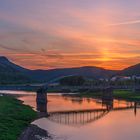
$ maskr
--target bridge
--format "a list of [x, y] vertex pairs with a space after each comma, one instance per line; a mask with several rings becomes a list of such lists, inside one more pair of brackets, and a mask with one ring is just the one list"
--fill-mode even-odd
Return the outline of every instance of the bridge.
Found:
[[123, 110], [134, 109], [134, 113], [136, 116], [137, 110], [137, 104], [136, 102], [133, 106], [132, 104], [128, 105], [125, 107], [120, 107], [114, 108], [113, 105], [113, 90], [117, 87], [113, 87], [109, 85], [104, 86], [99, 88], [103, 93], [102, 99], [102, 103], [105, 104], [106, 107], [101, 109], [95, 109], [77, 110], [70, 110], [50, 112], [47, 111], [47, 97], [46, 99], [47, 93], [47, 88], [49, 84], [47, 84], [43, 86], [37, 91], [37, 99], [36, 97], [37, 105], [37, 109], [41, 112], [43, 112], [43, 115], [47, 117], [50, 121], [54, 121], [53, 122], [62, 124], [67, 125], [78, 126], [85, 125], [89, 123], [94, 122], [102, 118], [112, 111], [119, 111]]
[[87, 124], [95, 121], [103, 117], [108, 113], [109, 113], [109, 111], [104, 109], [100, 109], [98, 110], [78, 110], [68, 111], [52, 112], [49, 113], [48, 119], [56, 123], [65, 124], [63, 125], [79, 126]]
[[[34, 86], [37, 92], [36, 103], [37, 101], [37, 109], [41, 115], [42, 116], [47, 116], [49, 120], [53, 121], [53, 122], [70, 125], [84, 125], [88, 123], [93, 122], [100, 119], [109, 113], [109, 112], [114, 111], [122, 110], [126, 110], [134, 108], [135, 115], [136, 113], [136, 109], [137, 109], [136, 105], [134, 106], [130, 106], [118, 108], [113, 108], [113, 103], [112, 105], [113, 99], [113, 90], [117, 88], [117, 89], [121, 87], [111, 86], [109, 85], [92, 87], [84, 86], [80, 86], [75, 88], [82, 89], [86, 88], [84, 89], [90, 90], [97, 89], [103, 92], [104, 93], [102, 97], [103, 103], [107, 104], [106, 105], [106, 108], [100, 109], [81, 110], [72, 110], [66, 111], [48, 112], [47, 109], [47, 89], [49, 85], [49, 84], [53, 82], [53, 79], [52, 81], [44, 84], [38, 85], [32, 85], [33, 88]], [[30, 85], [23, 85], [23, 87], [25, 86], [25, 88], [32, 86]], [[136, 86], [135, 87], [136, 89]]]
[[113, 111], [122, 111], [132, 109], [134, 109], [134, 114], [136, 114], [138, 106], [137, 103], [131, 104], [133, 103], [128, 104], [124, 107], [113, 107], [113, 100], [108, 100], [102, 99], [103, 108], [91, 109], [73, 110], [66, 110], [54, 111], [48, 112], [47, 109], [47, 101], [45, 104], [45, 102], [41, 104], [36, 104], [38, 105], [37, 107], [38, 111], [42, 114], [43, 112], [43, 116], [40, 117], [47, 117], [50, 121], [61, 124], [65, 125], [76, 126], [80, 126], [85, 125], [89, 123], [94, 122], [102, 118], [108, 114], [109, 113]]
[[135, 108], [131, 106], [130, 106], [128, 107], [126, 107], [114, 108], [110, 110], [106, 109], [96, 109], [80, 110], [74, 110], [64, 111], [50, 112], [48, 118], [49, 120], [54, 122], [57, 123], [66, 125], [77, 126], [85, 125], [89, 123], [94, 122], [102, 118], [108, 114], [109, 112], [114, 111], [119, 111], [131, 109]]
[[135, 111], [135, 106], [129, 105], [131, 106], [123, 107], [113, 108], [109, 110], [105, 108], [101, 109], [93, 109], [77, 110], [72, 110], [60, 111], [48, 112], [46, 113], [46, 117], [51, 121], [57, 123], [65, 125], [76, 126], [80, 126], [88, 124], [92, 122], [94, 122], [102, 118], [108, 114], [109, 113], [113, 111], [122, 111], [132, 109], [134, 109], [134, 114], [136, 110]]

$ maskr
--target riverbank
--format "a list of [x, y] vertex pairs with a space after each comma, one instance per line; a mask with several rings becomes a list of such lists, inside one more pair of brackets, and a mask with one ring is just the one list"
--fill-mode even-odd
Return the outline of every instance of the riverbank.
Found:
[[31, 124], [21, 135], [18, 140], [44, 140], [42, 139], [47, 140], [52, 139], [50, 135], [49, 136], [48, 132], [38, 127], [37, 125]]
[[121, 99], [123, 99], [133, 101], [140, 101], [140, 92], [135, 92], [135, 93], [131, 90], [114, 90], [113, 94], [114, 98]]
[[[113, 93], [113, 97], [117, 99], [120, 99], [132, 101], [140, 101], [140, 92], [137, 92], [135, 93], [130, 90], [114, 90]], [[80, 93], [69, 95], [64, 95], [67, 96], [71, 96], [80, 97], [95, 98], [101, 98], [103, 94], [102, 92], [82, 92], [84, 93]]]
[[17, 140], [26, 127], [28, 127], [31, 122], [37, 117], [37, 113], [30, 107], [26, 105], [23, 105], [21, 101], [18, 100], [13, 97], [9, 96], [0, 96], [0, 140]]

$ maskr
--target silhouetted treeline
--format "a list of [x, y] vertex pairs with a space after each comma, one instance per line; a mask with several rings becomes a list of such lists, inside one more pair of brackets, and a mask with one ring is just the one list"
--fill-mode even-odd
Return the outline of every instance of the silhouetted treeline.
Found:
[[85, 83], [85, 79], [81, 76], [70, 76], [68, 77], [63, 78], [60, 80], [60, 84], [63, 85], [76, 86], [80, 86], [84, 84]]
[[0, 85], [13, 84], [20, 84], [29, 83], [33, 82], [33, 80], [29, 78], [24, 75], [17, 73], [10, 73], [4, 72], [6, 73], [2, 72], [4, 73], [0, 73]]

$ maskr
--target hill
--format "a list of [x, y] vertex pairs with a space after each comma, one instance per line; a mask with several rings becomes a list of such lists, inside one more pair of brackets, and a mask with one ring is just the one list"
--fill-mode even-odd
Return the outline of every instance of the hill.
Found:
[[0, 59], [0, 84], [21, 83], [39, 82], [50, 81], [54, 79], [61, 78], [61, 77], [74, 75], [86, 77], [91, 78], [97, 78], [95, 79], [102, 78], [107, 78], [117, 73], [119, 71], [107, 70], [102, 68], [90, 66], [73, 68], [63, 68], [59, 69], [43, 70], [30, 70], [17, 65], [8, 60], [6, 57], [1, 56]]
[[126, 68], [118, 73], [118, 75], [129, 76], [135, 75], [139, 75], [140, 77], [140, 63], [135, 65], [134, 65], [127, 68]]
[[29, 71], [28, 70], [21, 67], [11, 62], [5, 57], [1, 56], [0, 59], [0, 84], [7, 84], [22, 83], [28, 83], [32, 81], [30, 77], [29, 77], [25, 74], [24, 73], [25, 71]]
[[36, 79], [43, 80], [51, 81], [51, 80], [67, 76], [81, 76], [89, 78], [96, 78], [94, 79], [103, 78], [107, 78], [111, 76], [112, 75], [116, 74], [116, 71], [108, 70], [102, 68], [94, 67], [79, 67], [75, 68], [67, 68], [59, 69], [43, 70], [36, 70], [31, 72], [33, 73], [29, 74]]

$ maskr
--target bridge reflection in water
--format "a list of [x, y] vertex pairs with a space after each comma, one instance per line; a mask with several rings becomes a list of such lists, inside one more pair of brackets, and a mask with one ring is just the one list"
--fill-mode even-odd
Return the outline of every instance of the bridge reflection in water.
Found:
[[93, 111], [89, 110], [73, 111], [57, 112], [50, 113], [48, 119], [54, 122], [62, 124], [71, 125], [84, 125], [91, 122], [95, 121], [101, 118], [107, 114], [108, 112], [107, 110], [103, 109], [99, 110], [91, 110]]
[[85, 125], [92, 122], [96, 121], [102, 118], [110, 112], [113, 111], [121, 111], [130, 109], [134, 109], [134, 113], [136, 116], [137, 107], [137, 103], [130, 103], [123, 107], [113, 107], [113, 99], [109, 100], [106, 100], [102, 99], [102, 104], [103, 108], [95, 109], [91, 109], [75, 110], [71, 110], [48, 112], [47, 109], [47, 102], [40, 102], [42, 103], [37, 102], [37, 107], [38, 111], [42, 114], [43, 112], [43, 116], [41, 117], [47, 117], [50, 121], [61, 124], [74, 126], [78, 126]]

